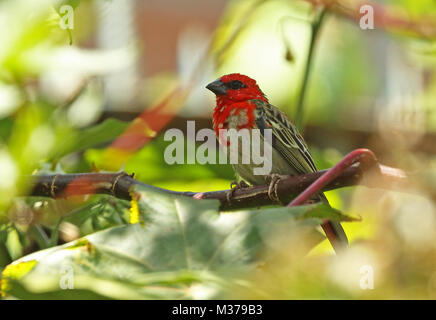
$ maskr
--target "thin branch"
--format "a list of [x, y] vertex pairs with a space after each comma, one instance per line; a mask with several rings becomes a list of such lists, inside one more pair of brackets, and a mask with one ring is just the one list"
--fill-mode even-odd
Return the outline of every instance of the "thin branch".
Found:
[[[91, 173], [47, 175], [35, 176], [30, 189], [30, 195], [57, 198], [79, 195], [96, 194], [108, 194], [121, 199], [130, 200], [130, 192], [134, 186], [142, 186], [155, 189], [170, 194], [192, 197], [196, 199], [215, 199], [220, 201], [222, 210], [256, 207], [274, 204], [268, 195], [269, 185], [256, 186], [235, 190], [230, 204], [227, 200], [228, 190], [224, 190], [208, 192], [179, 192], [160, 188], [139, 182], [125, 172], [116, 173]], [[352, 166], [346, 169], [338, 176], [323, 187], [321, 191], [326, 191], [350, 186], [359, 185], [378, 188], [402, 190], [410, 184], [412, 179], [400, 169], [384, 166], [377, 163], [370, 168], [361, 164]], [[318, 172], [284, 178], [277, 183], [277, 194], [282, 202], [288, 202], [307, 188], [329, 170], [324, 170]]]

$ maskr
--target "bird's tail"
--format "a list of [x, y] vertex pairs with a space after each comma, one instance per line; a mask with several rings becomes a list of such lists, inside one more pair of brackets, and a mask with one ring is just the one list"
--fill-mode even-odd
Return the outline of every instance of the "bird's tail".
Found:
[[[348, 246], [348, 239], [343, 228], [339, 222], [329, 220], [325, 220], [321, 225], [327, 237], [336, 253]], [[322, 192], [319, 196], [321, 201], [329, 205], [330, 205], [327, 199]]]

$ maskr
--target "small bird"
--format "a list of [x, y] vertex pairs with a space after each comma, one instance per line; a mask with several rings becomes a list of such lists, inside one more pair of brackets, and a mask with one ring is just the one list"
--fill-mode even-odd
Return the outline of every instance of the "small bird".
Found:
[[[271, 180], [270, 189], [282, 175], [299, 175], [317, 171], [316, 167], [304, 140], [293, 123], [277, 108], [270, 104], [266, 96], [261, 90], [254, 79], [238, 73], [234, 73], [223, 76], [205, 86], [216, 95], [216, 106], [213, 113], [213, 126], [218, 139], [222, 143], [219, 135], [220, 129], [234, 129], [238, 130], [245, 129], [259, 129], [261, 133], [266, 129], [272, 129], [272, 152], [271, 156], [272, 168], [269, 176]], [[346, 235], [339, 222], [329, 221], [322, 226], [336, 252], [346, 246], [348, 242]], [[238, 176], [246, 183], [250, 185], [263, 185], [268, 177], [253, 174], [253, 163], [246, 164], [238, 162], [232, 165]], [[316, 196], [318, 201], [328, 202], [324, 194], [320, 193]]]

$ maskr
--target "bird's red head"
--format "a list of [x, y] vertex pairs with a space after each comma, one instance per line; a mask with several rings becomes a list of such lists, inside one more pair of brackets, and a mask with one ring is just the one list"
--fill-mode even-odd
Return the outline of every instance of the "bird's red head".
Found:
[[245, 75], [237, 73], [230, 74], [225, 75], [213, 82], [207, 85], [206, 88], [212, 91], [216, 96], [218, 102], [222, 102], [225, 104], [232, 104], [232, 103], [245, 101], [253, 99], [257, 99], [269, 102], [264, 94], [260, 89], [255, 80]]
[[228, 124], [231, 117], [235, 118], [236, 116], [238, 122], [237, 129], [246, 128], [252, 128], [254, 123], [254, 111], [256, 107], [253, 103], [247, 102], [250, 100], [256, 99], [268, 102], [266, 97], [257, 84], [255, 80], [247, 76], [237, 73], [225, 75], [206, 86], [206, 88], [215, 93], [217, 103], [213, 115], [213, 125], [218, 137], [219, 129], [228, 129]]

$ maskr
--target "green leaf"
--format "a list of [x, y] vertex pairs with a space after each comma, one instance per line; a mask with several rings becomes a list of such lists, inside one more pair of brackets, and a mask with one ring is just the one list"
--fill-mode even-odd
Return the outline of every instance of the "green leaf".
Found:
[[[236, 283], [234, 280], [244, 272], [251, 269], [268, 258], [268, 253], [289, 248], [289, 239], [300, 242], [304, 240], [305, 252], [325, 238], [315, 229], [323, 219], [330, 216], [341, 220], [349, 218], [322, 204], [287, 208], [275, 208], [263, 210], [252, 210], [224, 213], [218, 211], [219, 201], [209, 200], [196, 200], [186, 197], [169, 195], [154, 188], [141, 186], [133, 189], [144, 217], [144, 224], [123, 225], [98, 232], [64, 245], [36, 252], [18, 261], [37, 261], [35, 267], [25, 276], [17, 280], [20, 285], [16, 291], [13, 284], [9, 294], [19, 298], [39, 297], [48, 293], [50, 297], [77, 298], [77, 290], [83, 290], [110, 298], [146, 299], [216, 297], [224, 287]], [[67, 275], [63, 273], [64, 268], [69, 268], [74, 289], [60, 291], [59, 285]], [[306, 234], [305, 238], [287, 237], [288, 235]]]
[[7, 250], [12, 259], [16, 259], [22, 256], [23, 254], [23, 247], [21, 243], [18, 231], [13, 227], [10, 227], [8, 230], [7, 236], [5, 244]]
[[71, 133], [70, 137], [64, 140], [62, 144], [58, 144], [53, 153], [53, 158], [59, 158], [70, 153], [84, 150], [98, 145], [112, 140], [119, 136], [127, 127], [128, 123], [111, 118], [95, 126], [77, 132]]
[[362, 219], [355, 217], [349, 216], [344, 214], [338, 210], [333, 208], [326, 204], [323, 203], [316, 205], [311, 209], [306, 210], [301, 217], [304, 218], [310, 218], [327, 219], [335, 221], [342, 222], [340, 221], [347, 222], [359, 221]]
[[[129, 208], [129, 202], [124, 200], [114, 199], [113, 197], [101, 195], [103, 196], [97, 196], [95, 200], [85, 205], [75, 209], [63, 218], [62, 221], [68, 222], [73, 224], [80, 228], [83, 234], [99, 231], [107, 228], [119, 225], [123, 225], [127, 223], [128, 219], [127, 213]], [[98, 224], [97, 228], [93, 228], [91, 225], [94, 220], [94, 224]], [[92, 229], [88, 230], [85, 224], [88, 224]]]

